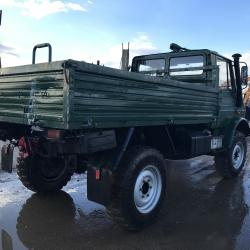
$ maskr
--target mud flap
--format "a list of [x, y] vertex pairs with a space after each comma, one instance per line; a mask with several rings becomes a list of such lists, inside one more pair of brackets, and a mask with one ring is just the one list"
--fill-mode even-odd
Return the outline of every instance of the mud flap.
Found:
[[6, 171], [10, 173], [12, 172], [13, 161], [13, 157], [14, 145], [12, 144], [6, 144], [2, 147], [1, 152], [1, 160], [2, 170]]
[[90, 200], [106, 206], [110, 203], [111, 199], [112, 179], [112, 173], [111, 171], [107, 169], [103, 169], [92, 167], [88, 167], [87, 174], [87, 198]]

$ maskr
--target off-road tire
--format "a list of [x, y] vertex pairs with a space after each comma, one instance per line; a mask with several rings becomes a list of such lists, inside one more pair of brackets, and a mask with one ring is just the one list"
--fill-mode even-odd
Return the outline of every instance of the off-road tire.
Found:
[[[226, 179], [229, 179], [238, 176], [240, 172], [241, 172], [243, 168], [245, 163], [247, 150], [247, 146], [246, 139], [244, 134], [238, 131], [237, 131], [234, 137], [232, 145], [229, 149], [223, 152], [221, 152], [215, 155], [215, 165], [217, 173], [221, 176]], [[242, 153], [242, 160], [240, 160], [238, 165], [237, 168], [235, 166], [233, 162], [233, 158], [235, 153], [235, 147], [240, 147], [242, 150], [241, 155]]]
[[[152, 223], [162, 207], [164, 201], [166, 190], [166, 164], [162, 155], [156, 150], [148, 147], [140, 146], [136, 146], [127, 151], [127, 152], [124, 156], [123, 160], [115, 175], [115, 181], [113, 191], [113, 198], [110, 206], [107, 207], [107, 212], [114, 222], [118, 224], [127, 230], [132, 231], [137, 231]], [[147, 166], [154, 166], [158, 173], [161, 179], [161, 188], [153, 207], [151, 211], [145, 213], [140, 211], [137, 206], [135, 200], [135, 193], [137, 180], [139, 179], [141, 173], [147, 169]], [[157, 189], [151, 189], [152, 192]]]
[[32, 191], [39, 193], [45, 193], [54, 192], [59, 190], [63, 188], [68, 182], [73, 174], [73, 170], [67, 167], [68, 166], [62, 167], [62, 171], [60, 173], [56, 178], [48, 180], [43, 176], [41, 168], [42, 168], [41, 164], [39, 164], [39, 162], [44, 159], [38, 158], [41, 156], [33, 155], [35, 156], [30, 156], [24, 159], [23, 160], [20, 156], [17, 160], [17, 173], [23, 185]]

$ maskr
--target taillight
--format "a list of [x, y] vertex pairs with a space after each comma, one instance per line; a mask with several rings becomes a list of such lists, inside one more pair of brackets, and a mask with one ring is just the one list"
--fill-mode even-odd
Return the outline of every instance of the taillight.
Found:
[[29, 156], [28, 149], [25, 139], [25, 137], [21, 137], [18, 142], [19, 153], [21, 158], [27, 158]]

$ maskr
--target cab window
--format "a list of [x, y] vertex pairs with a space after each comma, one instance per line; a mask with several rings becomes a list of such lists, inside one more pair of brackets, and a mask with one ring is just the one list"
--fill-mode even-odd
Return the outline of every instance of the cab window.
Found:
[[161, 74], [164, 75], [165, 71], [165, 59], [150, 59], [146, 60], [142, 60], [138, 62], [138, 72], [150, 75], [157, 75]]
[[202, 55], [198, 55], [196, 56], [192, 56], [174, 57], [170, 58], [170, 75], [174, 76], [193, 75], [200, 75], [204, 72], [203, 71], [202, 69], [195, 69], [204, 66], [204, 59]]
[[222, 89], [230, 89], [231, 87], [231, 81], [229, 67], [229, 63], [224, 60], [223, 58], [219, 57], [217, 57], [217, 64], [219, 67], [219, 87]]

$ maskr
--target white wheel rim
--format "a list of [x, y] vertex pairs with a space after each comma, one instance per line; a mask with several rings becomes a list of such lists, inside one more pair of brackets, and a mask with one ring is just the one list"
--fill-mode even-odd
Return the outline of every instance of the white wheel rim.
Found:
[[244, 155], [244, 147], [242, 142], [237, 142], [239, 143], [236, 143], [232, 153], [232, 160], [233, 166], [237, 171], [241, 166], [243, 161]]
[[136, 182], [134, 188], [134, 199], [135, 205], [138, 211], [141, 213], [145, 214], [150, 212], [155, 208], [159, 201], [161, 195], [162, 189], [162, 180], [161, 175], [159, 171], [156, 167], [152, 165], [148, 165], [140, 172], [136, 180]]

